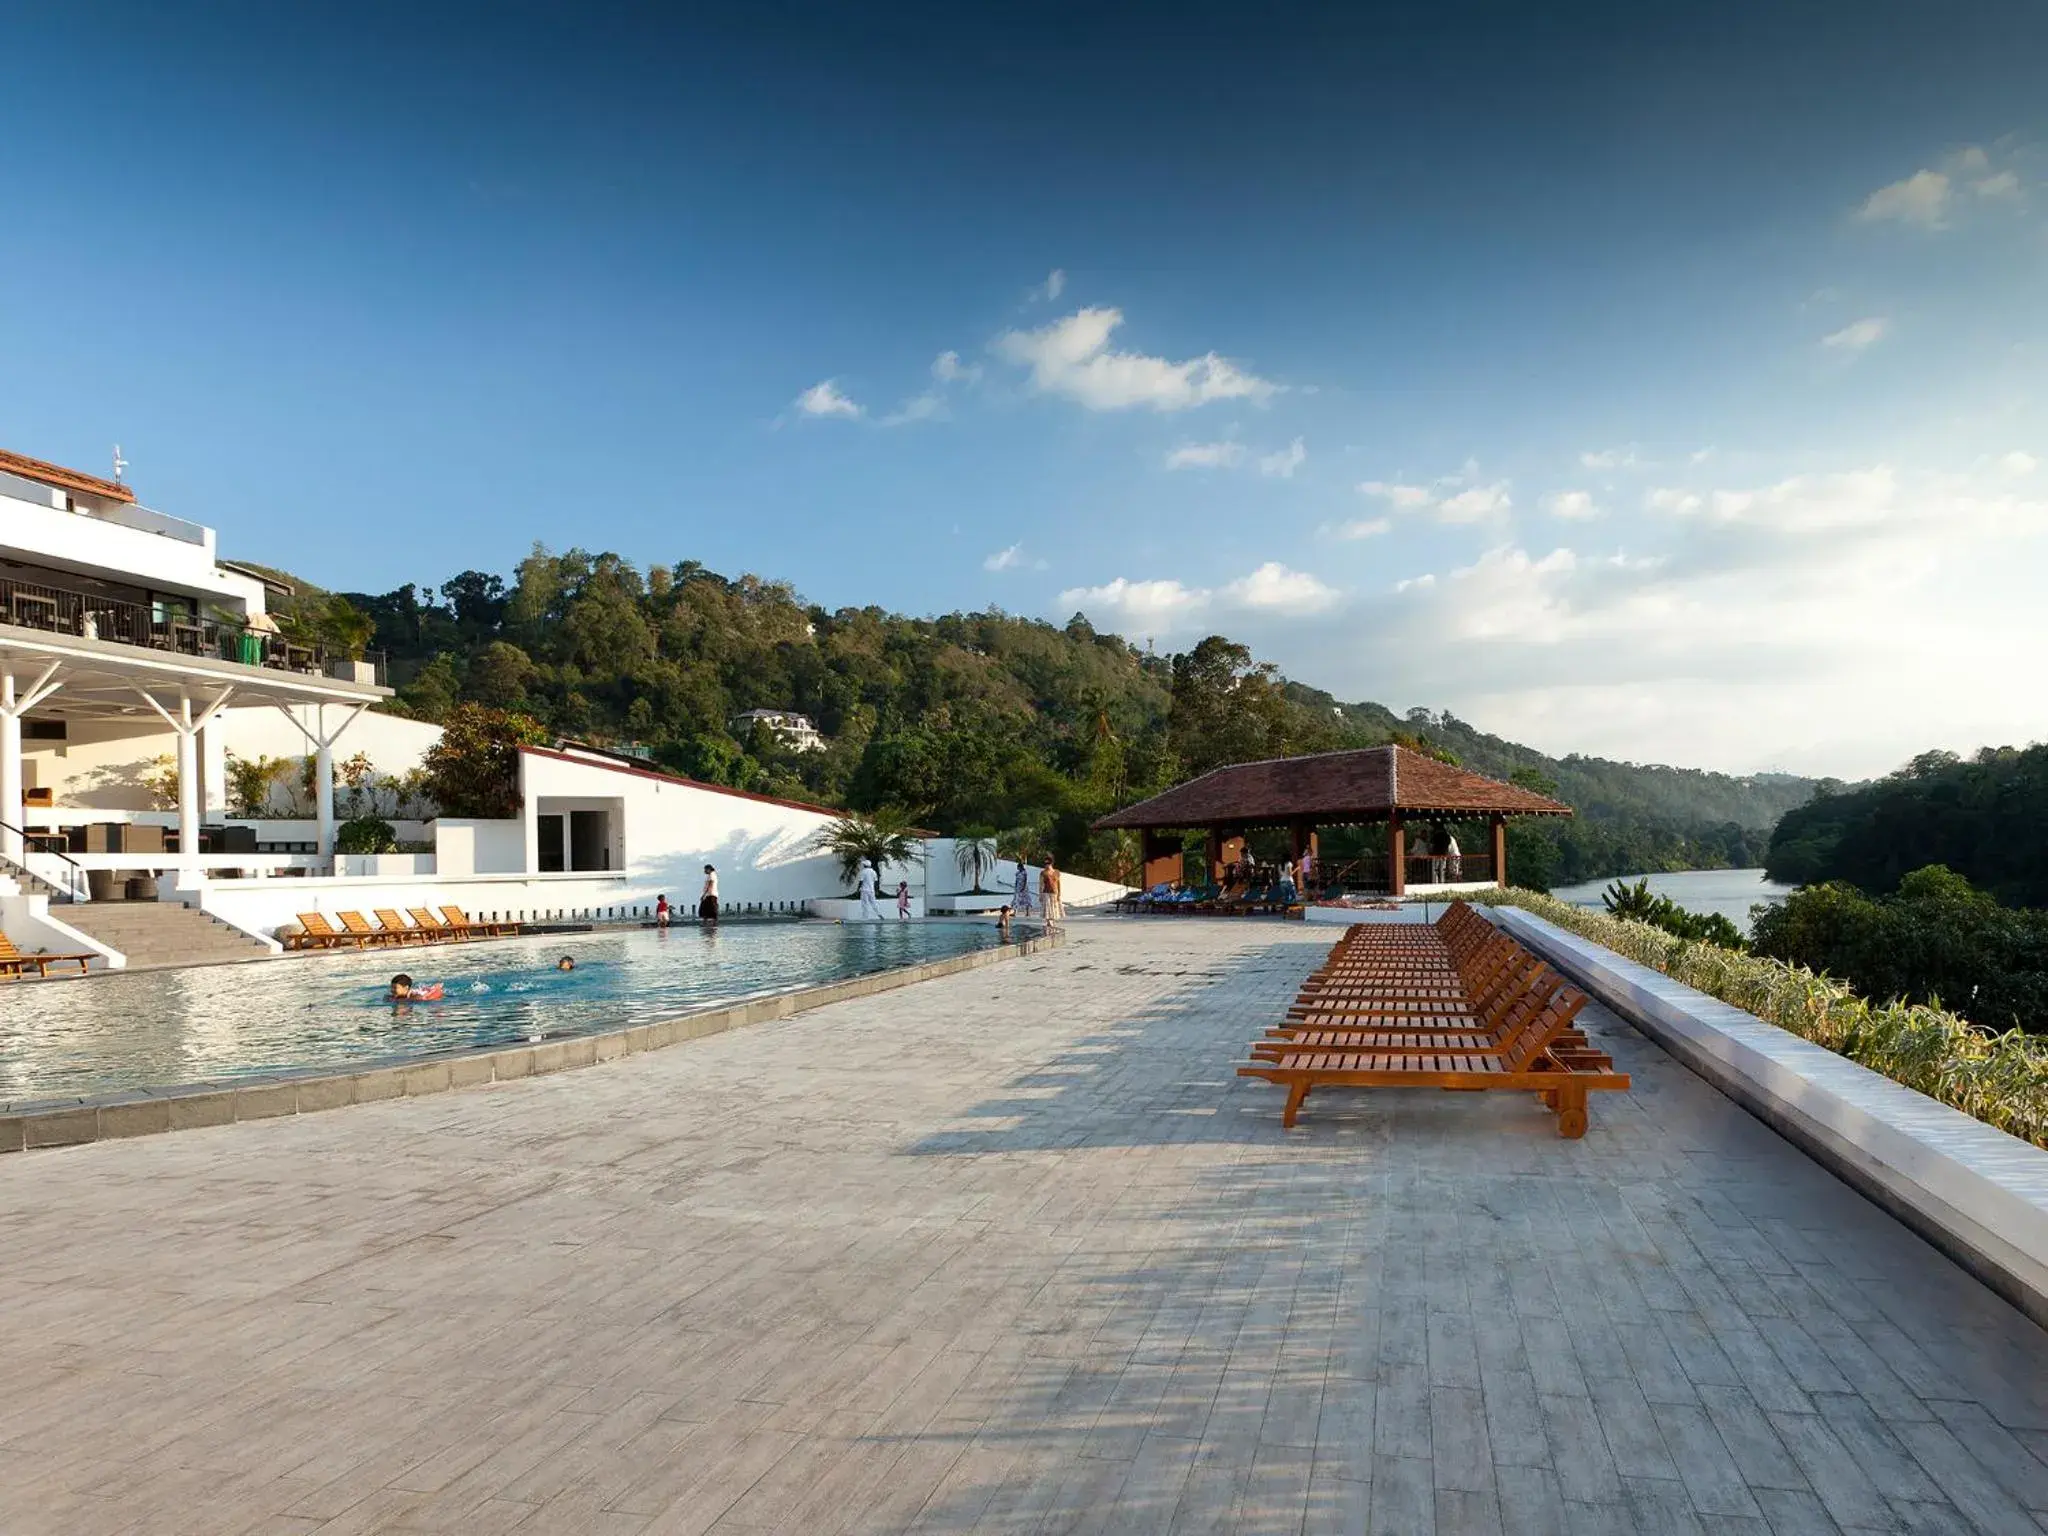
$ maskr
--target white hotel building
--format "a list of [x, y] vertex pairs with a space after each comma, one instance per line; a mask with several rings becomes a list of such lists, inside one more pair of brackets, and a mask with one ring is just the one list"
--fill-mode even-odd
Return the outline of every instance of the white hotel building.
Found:
[[[336, 855], [336, 764], [361, 752], [383, 776], [416, 768], [439, 728], [374, 710], [391, 695], [372, 664], [287, 642], [265, 612], [273, 580], [218, 556], [214, 530], [142, 507], [130, 486], [0, 450], [0, 926], [23, 951], [94, 952], [108, 966], [278, 952], [277, 931], [301, 914], [456, 904], [478, 917], [539, 921], [629, 918], [664, 894], [683, 911], [693, 909], [704, 863], [717, 865], [727, 906], [836, 911], [843, 888], [833, 861], [811, 846], [830, 811], [684, 780], [600, 754], [566, 749], [522, 753], [520, 816], [499, 822], [434, 817], [430, 807], [397, 825], [400, 836], [433, 851], [391, 855]], [[312, 804], [258, 817], [229, 816], [228, 755], [311, 760]], [[906, 879], [922, 903], [954, 885], [950, 846], [940, 842], [920, 864], [884, 871], [885, 888]], [[176, 809], [160, 808], [151, 781], [176, 766]], [[1069, 881], [1069, 901], [1085, 903], [1097, 882]]]

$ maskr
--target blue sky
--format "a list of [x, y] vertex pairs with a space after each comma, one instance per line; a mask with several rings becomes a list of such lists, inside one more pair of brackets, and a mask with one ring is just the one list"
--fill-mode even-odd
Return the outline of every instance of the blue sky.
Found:
[[0, 258], [0, 445], [98, 470], [120, 441], [145, 502], [220, 527], [224, 550], [351, 588], [511, 567], [534, 540], [788, 578], [813, 601], [935, 612], [987, 603], [1062, 620], [1073, 610], [1167, 649], [1220, 629], [1338, 695], [1441, 708], [1543, 747], [1729, 767], [1868, 774], [1921, 749], [2048, 736], [2048, 547], [2048, 10], [2015, 4], [1643, 7], [1017, 9], [732, 7], [715, 10], [480, 8], [207, 8], [202, 19], [86, 3], [10, 21], [0, 160], [13, 211]]

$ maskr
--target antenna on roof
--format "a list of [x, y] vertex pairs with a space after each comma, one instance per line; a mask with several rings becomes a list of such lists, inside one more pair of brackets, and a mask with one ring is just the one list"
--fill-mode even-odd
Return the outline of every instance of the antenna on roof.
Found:
[[119, 443], [113, 447], [112, 465], [114, 482], [121, 483], [125, 470], [129, 467], [129, 462], [124, 458]]

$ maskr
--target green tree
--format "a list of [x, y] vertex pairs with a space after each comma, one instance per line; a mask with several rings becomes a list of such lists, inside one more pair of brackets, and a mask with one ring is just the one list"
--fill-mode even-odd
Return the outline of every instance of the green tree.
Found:
[[423, 762], [425, 790], [445, 816], [493, 819], [511, 818], [519, 814], [518, 750], [521, 746], [546, 744], [548, 733], [537, 721], [523, 715], [466, 703], [454, 709], [444, 723], [442, 736], [427, 752]]
[[983, 892], [982, 879], [995, 867], [997, 860], [997, 843], [994, 835], [983, 829], [970, 829], [957, 833], [954, 850], [956, 870], [962, 879], [970, 881], [975, 895]]
[[885, 863], [908, 863], [920, 856], [921, 844], [914, 834], [912, 815], [900, 808], [882, 807], [871, 813], [845, 812], [836, 817], [814, 836], [813, 847], [836, 858], [841, 879], [850, 885], [857, 883], [863, 863], [874, 866], [878, 874]]

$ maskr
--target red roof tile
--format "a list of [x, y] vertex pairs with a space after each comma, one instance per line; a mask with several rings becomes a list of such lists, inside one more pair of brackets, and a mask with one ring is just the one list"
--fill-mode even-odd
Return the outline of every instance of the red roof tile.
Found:
[[1096, 829], [1265, 825], [1320, 818], [1328, 822], [1385, 820], [1395, 808], [1405, 813], [1448, 815], [1572, 815], [1570, 807], [1540, 794], [1443, 763], [1402, 746], [1387, 746], [1225, 766], [1097, 820]]
[[105, 479], [5, 450], [0, 448], [0, 471], [66, 490], [127, 503], [135, 502], [134, 490], [122, 483]]

